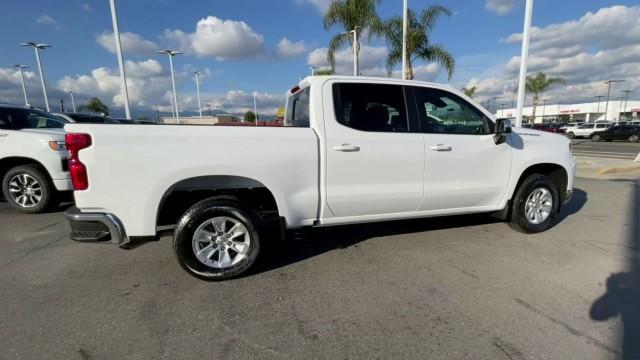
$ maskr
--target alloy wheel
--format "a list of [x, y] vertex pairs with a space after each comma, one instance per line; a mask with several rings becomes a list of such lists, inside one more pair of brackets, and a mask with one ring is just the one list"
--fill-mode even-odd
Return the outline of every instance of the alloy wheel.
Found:
[[22, 173], [14, 176], [9, 180], [9, 193], [13, 201], [20, 206], [24, 208], [32, 208], [38, 205], [42, 198], [42, 189], [40, 184], [36, 178], [27, 173]]
[[216, 269], [225, 269], [234, 266], [247, 257], [251, 246], [251, 236], [245, 225], [237, 219], [223, 216], [219, 216], [208, 220], [201, 224], [194, 233], [192, 240], [192, 245], [193, 251], [197, 259], [203, 264]]
[[548, 219], [553, 208], [553, 197], [550, 190], [544, 187], [540, 187], [533, 190], [527, 199], [525, 205], [525, 216], [528, 222], [535, 225], [541, 224]]

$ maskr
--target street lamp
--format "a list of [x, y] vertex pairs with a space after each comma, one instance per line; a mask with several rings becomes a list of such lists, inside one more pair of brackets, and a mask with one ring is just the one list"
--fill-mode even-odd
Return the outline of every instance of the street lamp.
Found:
[[359, 74], [359, 68], [358, 49], [359, 45], [358, 40], [358, 30], [361, 27], [357, 26], [354, 29], [348, 32], [343, 33], [343, 35], [350, 34], [353, 36], [353, 42], [352, 46], [353, 50], [353, 60], [354, 72], [354, 76], [358, 76]]
[[317, 67], [313, 66], [310, 66], [311, 74], [311, 76], [314, 76], [315, 74], [315, 68]]
[[19, 69], [19, 70], [21, 81], [22, 89], [24, 97], [25, 105], [28, 106], [29, 106], [28, 100], [25, 83], [23, 70], [28, 67], [25, 65], [13, 65], [11, 66]]
[[73, 111], [75, 114], [76, 112], [76, 107], [75, 103], [74, 96], [73, 92], [69, 92], [69, 93], [71, 100]]
[[611, 90], [613, 82], [614, 83], [623, 82], [626, 80], [609, 80], [604, 82], [606, 83], [604, 84], [608, 84], [608, 91], [606, 103], [605, 114], [605, 120], [607, 120], [608, 114], [608, 110], [610, 98]]
[[403, 28], [402, 51], [402, 79], [405, 80], [407, 79], [406, 70], [407, 72], [407, 44], [408, 22], [408, 0], [403, 0]]
[[158, 54], [163, 54], [167, 55], [169, 59], [171, 75], [173, 92], [173, 105], [175, 108], [175, 114], [176, 124], [179, 124], [179, 111], [177, 97], [174, 72], [173, 63], [173, 57], [176, 55], [183, 54], [180, 52], [168, 49], [166, 50], [162, 50], [158, 51]]
[[127, 119], [131, 119], [131, 116], [129, 104], [129, 100], [127, 83], [121, 45], [119, 27], [117, 18], [117, 14], [115, 4], [115, 0], [110, 0], [110, 7], [111, 11], [114, 34], [115, 44], [119, 67], [121, 83], [121, 90], [123, 94], [123, 98], [125, 109], [125, 114]]
[[533, 8], [533, 0], [526, 0], [526, 4], [523, 34], [520, 70], [519, 77], [519, 82], [516, 117], [516, 127], [520, 127], [522, 124], [522, 115], [525, 98], [525, 88], [527, 69], [531, 23]]
[[43, 92], [45, 103], [46, 110], [50, 112], [50, 108], [46, 89], [46, 85], [44, 77], [43, 67], [41, 63], [39, 51], [45, 49], [52, 47], [46, 44], [41, 44], [33, 42], [20, 43], [20, 45], [26, 47], [30, 47], [34, 48], [35, 53], [40, 75], [41, 84]]
[[255, 124], [255, 126], [258, 126], [258, 121], [259, 119], [257, 109], [257, 99], [256, 101], [257, 92], [253, 92], [254, 110], [255, 120], [254, 118]]
[[200, 119], [202, 119], [202, 111], [200, 93], [199, 79], [199, 75], [203, 74], [204, 73], [197, 71], [194, 72], [196, 85], [197, 95], [198, 107]]
[[600, 96], [596, 96], [594, 97], [598, 99], [598, 105], [597, 112], [599, 115], [600, 111], [600, 104], [602, 99], [606, 97], [602, 95], [598, 95]]
[[[627, 109], [627, 105], [629, 96], [629, 94], [633, 92], [634, 91], [628, 90], [624, 90], [623, 93], [625, 93], [625, 102], [623, 114], [626, 114]], [[620, 119], [623, 120], [625, 119]]]

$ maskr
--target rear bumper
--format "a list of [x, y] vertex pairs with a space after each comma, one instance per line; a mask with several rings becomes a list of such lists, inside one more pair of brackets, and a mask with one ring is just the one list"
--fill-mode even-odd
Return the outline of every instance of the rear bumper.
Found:
[[69, 222], [72, 230], [70, 236], [72, 240], [80, 242], [101, 243], [107, 243], [117, 245], [127, 245], [130, 241], [121, 222], [115, 215], [107, 213], [99, 213], [81, 212], [77, 207], [72, 207], [65, 212], [65, 216]]

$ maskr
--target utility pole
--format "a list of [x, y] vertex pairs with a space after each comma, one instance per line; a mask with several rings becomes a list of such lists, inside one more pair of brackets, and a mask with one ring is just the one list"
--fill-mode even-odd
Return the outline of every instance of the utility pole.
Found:
[[199, 75], [203, 73], [196, 71], [194, 72], [196, 85], [197, 95], [198, 107], [200, 119], [202, 119], [203, 115], [202, 114], [201, 100], [200, 95], [199, 76]]
[[[634, 91], [628, 90], [624, 90], [623, 93], [625, 93], [625, 100], [623, 114], [626, 114], [627, 109], [627, 105], [629, 96], [629, 94], [633, 92]], [[625, 119], [620, 119], [623, 120]]]
[[26, 43], [22, 43], [19, 45], [26, 47], [30, 47], [34, 48], [37, 64], [39, 69], [41, 85], [42, 87], [45, 103], [46, 110], [50, 113], [50, 108], [48, 98], [46, 87], [46, 83], [45, 81], [43, 67], [41, 62], [40, 55], [39, 51], [52, 47], [46, 44], [41, 44], [33, 42], [28, 42]]
[[402, 79], [405, 80], [407, 79], [407, 50], [408, 16], [408, 0], [403, 0], [403, 28], [402, 51]]
[[130, 111], [128, 90], [122, 51], [119, 28], [115, 3], [115, 0], [110, 0], [110, 5], [114, 35], [116, 51], [119, 66], [121, 85], [121, 90], [123, 94], [123, 98], [125, 109], [125, 114], [127, 119], [131, 119], [131, 115]]
[[17, 64], [19, 65], [12, 65], [12, 67], [18, 68], [20, 74], [22, 89], [24, 97], [25, 105], [28, 106], [29, 106], [28, 99], [27, 95], [23, 69], [27, 68], [27, 66], [25, 65], [21, 65]]
[[176, 124], [180, 124], [179, 116], [179, 112], [177, 96], [176, 90], [175, 77], [173, 63], [173, 57], [176, 55], [183, 54], [180, 52], [168, 49], [167, 50], [163, 50], [156, 52], [159, 54], [165, 54], [168, 56], [170, 65], [171, 76], [173, 92], [173, 106], [175, 111], [174, 116], [176, 120]]
[[606, 103], [605, 112], [605, 120], [607, 120], [608, 114], [608, 109], [609, 105], [610, 97], [612, 86], [613, 83], [623, 82], [626, 80], [609, 80], [604, 83], [607, 84], [608, 84], [608, 90]]
[[526, 0], [526, 4], [523, 34], [520, 70], [519, 77], [519, 82], [516, 117], [516, 127], [520, 127], [522, 124], [522, 115], [525, 98], [525, 86], [527, 70], [527, 66], [529, 47], [530, 32], [533, 9], [533, 0]]

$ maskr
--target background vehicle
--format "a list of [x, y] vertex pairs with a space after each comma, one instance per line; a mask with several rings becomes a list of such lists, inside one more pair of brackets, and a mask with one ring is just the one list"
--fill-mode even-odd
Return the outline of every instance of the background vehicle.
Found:
[[3, 196], [16, 210], [26, 213], [37, 213], [45, 211], [58, 202], [60, 192], [72, 190], [72, 185], [67, 166], [67, 154], [64, 141], [64, 123], [50, 113], [26, 107], [14, 106], [0, 106], [0, 178]]
[[265, 228], [291, 229], [470, 213], [493, 213], [510, 222], [515, 229], [529, 233], [545, 231], [554, 225], [560, 206], [571, 198], [575, 168], [568, 138], [521, 128], [512, 130], [508, 120], [495, 120], [489, 112], [461, 93], [447, 86], [413, 81], [360, 77], [318, 76], [304, 79], [288, 95], [284, 127], [156, 125], [125, 127], [105, 125], [67, 124], [67, 141], [72, 163], [79, 165], [72, 170], [77, 208], [69, 209], [66, 215], [72, 226], [71, 238], [78, 241], [107, 242], [126, 246], [141, 237], [155, 237], [159, 231], [174, 229], [174, 252], [181, 266], [192, 275], [207, 280], [221, 280], [240, 275], [251, 267], [262, 248], [270, 246]]
[[640, 137], [640, 126], [636, 125], [624, 125], [620, 126], [614, 126], [607, 129], [607, 130], [595, 132], [590, 136], [590, 139], [595, 142], [602, 141], [602, 140], [606, 141], [621, 140], [630, 142], [635, 143], [639, 141]]
[[55, 113], [54, 115], [61, 117], [70, 123], [81, 123], [104, 124], [119, 124], [120, 122], [114, 119], [112, 119], [106, 116], [96, 115], [92, 114], [78, 113]]
[[555, 124], [534, 124], [531, 128], [536, 130], [548, 132], [558, 134], [564, 134], [565, 130], [561, 127]]
[[575, 129], [566, 132], [569, 138], [589, 138], [593, 133], [597, 131], [601, 131], [605, 130], [611, 126], [611, 123], [607, 122], [597, 122], [593, 123], [587, 123], [580, 125]]

